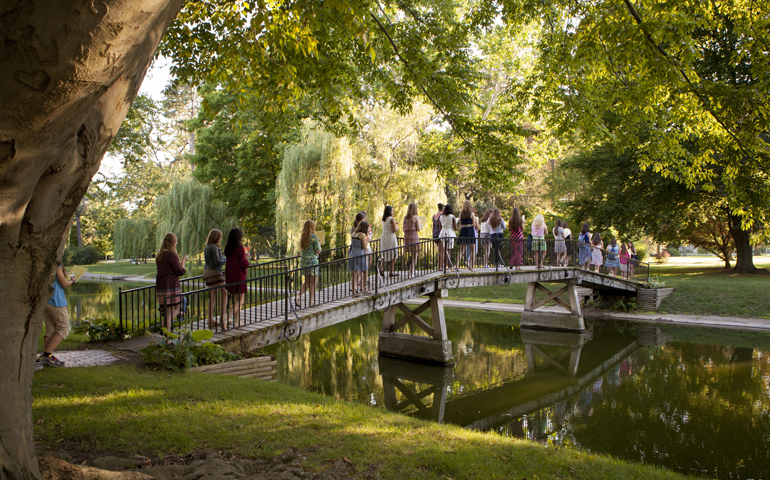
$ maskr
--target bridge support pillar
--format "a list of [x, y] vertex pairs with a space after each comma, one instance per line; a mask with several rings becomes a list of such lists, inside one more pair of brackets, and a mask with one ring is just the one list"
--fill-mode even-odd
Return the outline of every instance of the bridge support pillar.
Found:
[[[426, 302], [419, 306], [413, 312], [403, 303], [390, 306], [383, 314], [383, 327], [379, 337], [378, 351], [381, 355], [409, 359], [422, 362], [446, 365], [453, 363], [452, 343], [447, 337], [442, 296], [441, 290], [432, 292]], [[396, 332], [401, 328], [411, 322], [427, 333], [429, 337]], [[418, 316], [429, 308], [431, 312], [432, 325], [429, 325]], [[403, 316], [396, 322], [396, 310], [401, 310]]]
[[[585, 331], [585, 325], [577, 293], [577, 285], [575, 281], [566, 283], [562, 288], [553, 292], [538, 282], [529, 282], [524, 311], [521, 318], [521, 326], [530, 328], [569, 331]], [[555, 303], [557, 308], [544, 309], [545, 304], [552, 301]], [[546, 296], [540, 300], [536, 300], [537, 291], [543, 292]], [[563, 296], [567, 298], [559, 298]]]

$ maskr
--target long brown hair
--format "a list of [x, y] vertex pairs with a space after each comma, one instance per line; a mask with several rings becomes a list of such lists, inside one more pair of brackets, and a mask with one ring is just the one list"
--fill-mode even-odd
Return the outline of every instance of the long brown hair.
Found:
[[555, 225], [552, 230], [554, 237], [556, 236], [558, 228], [562, 226], [562, 222], [561, 219], [557, 219]]
[[368, 222], [364, 221], [361, 221], [356, 230], [353, 233], [353, 235], [360, 233], [368, 234], [368, 230], [370, 226]]
[[416, 221], [417, 212], [417, 205], [414, 203], [410, 203], [408, 206], [406, 215], [404, 219], [405, 221], [409, 221], [411, 220]]
[[472, 218], [472, 213], [474, 213], [474, 210], [470, 201], [466, 200], [467, 201], [464, 201], [460, 216], [461, 220], [462, 219]]
[[502, 223], [502, 219], [500, 211], [498, 208], [494, 208], [491, 217], [490, 215], [489, 223], [490, 227], [495, 228], [496, 228]]
[[316, 225], [312, 220], [306, 220], [306, 222], [304, 223], [300, 239], [300, 249], [303, 251], [308, 249], [310, 245], [311, 237]]
[[599, 232], [595, 232], [597, 233], [594, 233], [591, 243], [595, 246], [597, 246], [601, 244], [602, 242], [601, 235]]
[[367, 216], [367, 214], [363, 211], [359, 211], [354, 219], [354, 223], [350, 231], [351, 234], [355, 233], [356, 230], [361, 221], [363, 221]]
[[508, 224], [509, 230], [514, 233], [517, 229], [523, 228], [523, 220], [519, 210], [517, 207], [514, 207]]
[[206, 241], [206, 245], [209, 245], [214, 244], [218, 246], [219, 246], [222, 238], [223, 238], [223, 234], [220, 230], [216, 229], [212, 229], [209, 233]]
[[486, 209], [480, 221], [480, 223], [483, 223], [487, 221], [493, 212], [493, 210], [488, 208], [489, 209]]
[[170, 251], [178, 255], [176, 248], [176, 235], [172, 233], [167, 233], [164, 238], [159, 248], [155, 258], [157, 263], [161, 258], [165, 251]]

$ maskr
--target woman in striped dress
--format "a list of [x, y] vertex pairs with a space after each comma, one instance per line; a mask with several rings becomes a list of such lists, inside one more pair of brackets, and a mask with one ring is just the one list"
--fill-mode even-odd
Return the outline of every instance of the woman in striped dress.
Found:
[[510, 262], [511, 266], [515, 267], [515, 270], [519, 270], [523, 264], [523, 249], [524, 245], [523, 226], [523, 220], [519, 210], [516, 206], [513, 210], [509, 223], [510, 236], [511, 242], [511, 251]]
[[171, 331], [173, 319], [179, 314], [182, 300], [179, 277], [183, 276], [186, 272], [185, 263], [189, 256], [184, 254], [181, 263], [176, 249], [177, 237], [172, 233], [166, 233], [155, 259], [157, 268], [156, 283], [156, 292], [158, 304], [164, 307], [165, 320], [164, 325], [167, 331]]

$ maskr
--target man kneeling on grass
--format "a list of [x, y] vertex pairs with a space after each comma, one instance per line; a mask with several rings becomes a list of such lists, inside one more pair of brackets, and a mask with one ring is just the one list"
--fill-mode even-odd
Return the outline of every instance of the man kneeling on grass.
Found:
[[70, 324], [68, 316], [67, 302], [64, 293], [64, 289], [75, 283], [74, 274], [69, 276], [69, 280], [63, 266], [59, 265], [57, 269], [53, 285], [53, 295], [45, 307], [44, 316], [45, 325], [46, 329], [44, 339], [44, 353], [37, 359], [41, 364], [53, 367], [64, 367], [64, 362], [57, 359], [53, 354], [54, 349], [65, 339], [70, 331]]

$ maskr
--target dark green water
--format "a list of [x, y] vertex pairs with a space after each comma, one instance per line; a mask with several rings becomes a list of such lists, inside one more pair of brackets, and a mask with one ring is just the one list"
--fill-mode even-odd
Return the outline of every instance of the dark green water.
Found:
[[609, 454], [625, 460], [659, 465], [680, 472], [714, 477], [747, 479], [770, 478], [770, 335], [679, 327], [589, 321], [592, 332], [586, 336], [519, 329], [518, 316], [447, 309], [448, 334], [453, 343], [456, 364], [452, 367], [427, 366], [378, 356], [376, 345], [382, 317], [371, 315], [302, 336], [298, 342], [271, 346], [268, 350], [278, 358], [278, 381], [341, 399], [359, 402], [433, 420], [543, 443]]

